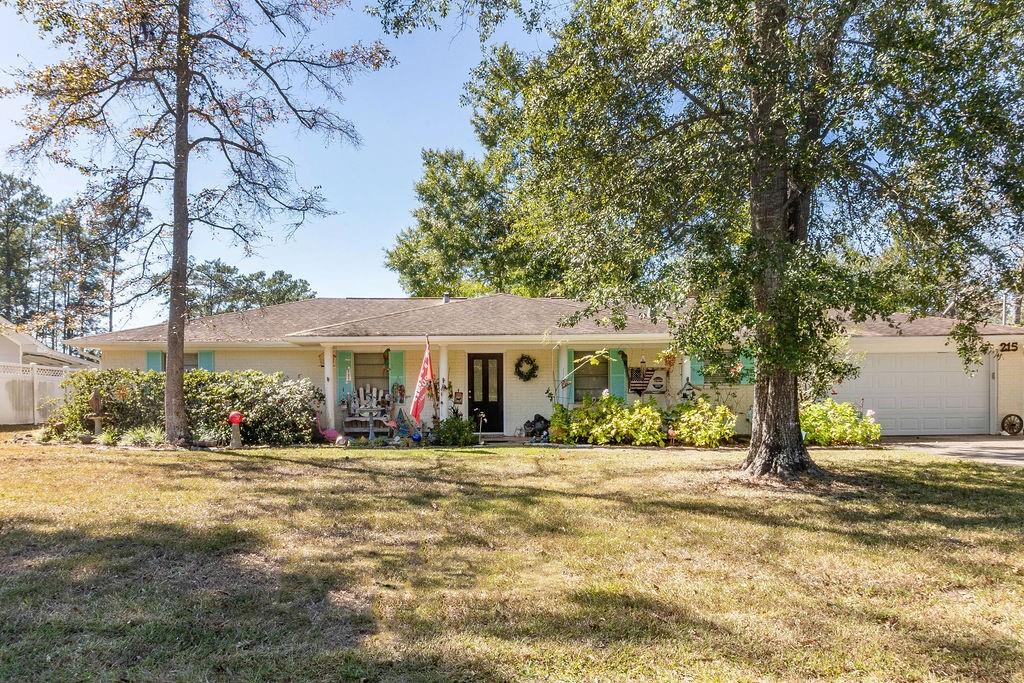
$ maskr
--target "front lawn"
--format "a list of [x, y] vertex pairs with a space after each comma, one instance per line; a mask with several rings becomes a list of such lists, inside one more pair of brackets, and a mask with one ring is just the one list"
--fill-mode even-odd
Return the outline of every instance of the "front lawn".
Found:
[[810, 678], [872, 680], [1022, 680], [1024, 670], [1024, 469], [988, 467], [894, 450], [814, 452], [833, 477], [793, 489], [749, 485], [733, 475], [741, 452], [487, 449], [417, 451], [261, 450], [233, 454], [104, 451], [99, 449], [0, 445], [0, 679], [169, 679], [489, 681], [536, 680], [800, 680]]

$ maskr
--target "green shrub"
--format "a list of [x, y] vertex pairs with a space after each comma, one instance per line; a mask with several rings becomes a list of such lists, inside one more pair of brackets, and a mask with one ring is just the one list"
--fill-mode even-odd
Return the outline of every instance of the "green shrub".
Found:
[[106, 446], [113, 446], [117, 444], [119, 436], [113, 429], [106, 429], [98, 436], [96, 440], [99, 445]]
[[714, 448], [731, 439], [735, 434], [737, 415], [725, 404], [714, 404], [705, 397], [701, 396], [692, 401], [678, 404], [667, 411], [664, 416], [667, 427], [673, 431], [676, 442], [687, 446]]
[[628, 405], [620, 398], [604, 393], [596, 401], [586, 396], [582, 404], [570, 410], [560, 405], [554, 406], [549, 433], [551, 441], [557, 443], [589, 443], [599, 445], [617, 444], [636, 445], [662, 445], [664, 441], [661, 413], [653, 399]]
[[132, 427], [124, 432], [117, 443], [122, 446], [140, 447], [150, 445], [148, 440], [150, 435], [149, 427]]
[[469, 446], [478, 443], [478, 437], [476, 433], [474, 424], [470, 421], [464, 419], [457, 415], [453, 415], [439, 422], [434, 433], [435, 446]]
[[613, 435], [615, 431], [613, 421], [625, 407], [625, 401], [606, 392], [599, 399], [595, 400], [588, 396], [585, 397], [583, 403], [570, 411], [569, 428], [569, 435], [572, 442], [579, 442], [603, 445], [613, 443]]
[[570, 411], [564, 406], [560, 404], [554, 404], [549, 427], [549, 438], [552, 443], [572, 443], [570, 435]]
[[164, 383], [164, 373], [119, 369], [85, 370], [73, 373], [63, 383], [67, 393], [65, 403], [52, 413], [48, 423], [53, 424], [64, 422], [66, 432], [90, 431], [93, 422], [86, 417], [93, 412], [89, 402], [94, 389], [98, 390], [104, 404], [102, 411], [105, 417], [104, 425], [121, 433], [135, 427], [142, 427], [163, 423]]
[[805, 443], [824, 446], [845, 445], [865, 445], [879, 441], [881, 434], [881, 426], [874, 419], [872, 410], [863, 415], [850, 403], [838, 403], [831, 398], [821, 402], [807, 402], [802, 404], [800, 410], [801, 427], [805, 434]]
[[147, 445], [154, 446], [167, 443], [166, 434], [161, 426], [150, 426], [145, 428], [145, 436]]
[[662, 415], [655, 401], [650, 400], [621, 407], [608, 413], [608, 422], [598, 427], [596, 434], [604, 443], [626, 444], [639, 446], [664, 444], [664, 434], [662, 430]]
[[[267, 374], [258, 371], [216, 372], [195, 370], [185, 373], [185, 400], [189, 426], [193, 436], [226, 443], [231, 435], [227, 415], [234, 410], [240, 410], [246, 418], [241, 426], [242, 441], [248, 444], [284, 445], [310, 442], [314, 435], [315, 412], [324, 400], [323, 392], [308, 379], [288, 380], [281, 373]], [[86, 416], [92, 412], [89, 402], [95, 388], [104, 400], [103, 413], [110, 428], [121, 433], [140, 427], [151, 427], [163, 424], [164, 376], [162, 372], [110, 369], [78, 371], [65, 380], [68, 399], [50, 418], [50, 424], [64, 423], [66, 433], [89, 431], [92, 423]]]

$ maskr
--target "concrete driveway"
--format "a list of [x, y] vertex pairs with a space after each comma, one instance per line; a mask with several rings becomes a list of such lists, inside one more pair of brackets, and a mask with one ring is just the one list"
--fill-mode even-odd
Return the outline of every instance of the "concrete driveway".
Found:
[[979, 435], [974, 436], [926, 437], [892, 437], [882, 439], [886, 445], [937, 453], [984, 463], [1020, 467], [1024, 467], [1024, 437], [1020, 436], [1011, 437]]

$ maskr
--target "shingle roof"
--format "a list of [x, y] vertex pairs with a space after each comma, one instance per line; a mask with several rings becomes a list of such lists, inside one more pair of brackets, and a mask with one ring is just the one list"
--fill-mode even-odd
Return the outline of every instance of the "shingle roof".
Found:
[[[303, 337], [416, 336], [541, 335], [557, 329], [564, 335], [609, 334], [613, 329], [610, 325], [587, 319], [570, 328], [559, 328], [559, 321], [579, 310], [581, 304], [572, 300], [548, 298], [528, 298], [504, 294], [493, 294], [469, 299], [452, 299], [447, 303], [438, 298], [318, 298], [241, 312], [220, 314], [191, 320], [186, 327], [186, 344], [287, 341], [301, 342]], [[165, 343], [166, 323], [137, 328], [67, 340], [71, 346], [94, 348], [112, 343], [139, 342]], [[634, 315], [628, 319], [626, 333], [667, 333], [668, 327]]]
[[[329, 337], [482, 336], [520, 335], [541, 336], [556, 331], [561, 335], [595, 335], [615, 333], [606, 320], [583, 319], [573, 327], [561, 327], [560, 322], [580, 309], [581, 303], [572, 300], [553, 298], [528, 298], [505, 294], [494, 294], [468, 299], [452, 299], [448, 304], [438, 298], [317, 298], [235, 313], [226, 313], [192, 320], [186, 326], [186, 342], [190, 344], [214, 343], [293, 342]], [[912, 320], [906, 315], [895, 315], [892, 323], [878, 319], [846, 325], [853, 337], [947, 336], [957, 320], [943, 317], [922, 317]], [[69, 344], [81, 348], [95, 348], [114, 343], [165, 343], [166, 323], [69, 340]], [[629, 316], [624, 334], [669, 334], [668, 326], [634, 314]], [[979, 329], [983, 335], [1024, 335], [1024, 328], [987, 324]]]
[[[254, 342], [279, 341], [288, 334], [315, 326], [341, 322], [379, 315], [441, 302], [441, 299], [419, 298], [315, 298], [240, 312], [218, 314], [194, 319], [186, 325], [186, 343], [219, 342]], [[166, 322], [147, 326], [69, 340], [73, 345], [96, 347], [111, 342], [164, 342], [166, 338]]]
[[[953, 326], [959, 321], [954, 318], [934, 316], [924, 316], [911, 320], [908, 314], [894, 314], [891, 323], [881, 319], [870, 319], [860, 323], [852, 322], [845, 324], [852, 337], [934, 336], [948, 336]], [[983, 324], [977, 328], [981, 335], [1024, 335], [1024, 328], [995, 324]]]
[[[542, 335], [555, 331], [568, 335], [605, 334], [615, 331], [607, 319], [584, 319], [570, 327], [559, 326], [562, 320], [580, 310], [582, 303], [573, 300], [552, 298], [529, 298], [506, 294], [493, 294], [469, 299], [455, 300], [449, 303], [432, 303], [402, 311], [334, 324], [324, 325], [290, 334], [288, 338], [315, 337], [351, 337], [378, 336], [391, 337], [428, 335], [441, 336]], [[667, 327], [631, 313], [628, 317], [625, 333], [644, 333], [663, 334], [669, 332]]]

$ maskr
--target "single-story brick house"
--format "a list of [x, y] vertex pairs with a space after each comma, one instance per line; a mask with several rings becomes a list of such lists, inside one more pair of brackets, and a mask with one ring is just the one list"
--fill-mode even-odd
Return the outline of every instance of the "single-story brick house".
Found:
[[[324, 421], [342, 426], [346, 398], [366, 384], [387, 392], [396, 385], [408, 386], [411, 394], [422, 358], [425, 335], [430, 335], [434, 372], [450, 382], [453, 402], [440, 405], [442, 416], [454, 409], [467, 416], [481, 409], [489, 416], [485, 431], [514, 435], [534, 414], [551, 415], [551, 399], [569, 405], [606, 389], [617, 395], [636, 397], [631, 390], [643, 387], [662, 404], [674, 403], [687, 381], [730, 404], [740, 416], [738, 431], [749, 432], [746, 415], [753, 398], [750, 384], [723, 386], [704, 377], [699, 360], [679, 359], [669, 366], [657, 359], [670, 340], [668, 328], [634, 314], [620, 332], [590, 319], [568, 328], [559, 323], [579, 308], [570, 300], [496, 294], [466, 299], [416, 298], [318, 298], [237, 313], [215, 315], [190, 321], [186, 334], [186, 366], [216, 370], [252, 369], [314, 379], [329, 397]], [[966, 434], [997, 433], [1004, 414], [1024, 414], [1024, 329], [990, 324], [980, 331], [1002, 352], [990, 355], [975, 373], [967, 374], [946, 339], [954, 320], [929, 316], [911, 321], [901, 318], [899, 330], [884, 321], [863, 323], [850, 330], [850, 348], [862, 359], [862, 375], [837, 387], [837, 399], [851, 401], [875, 412], [886, 434]], [[70, 340], [75, 347], [101, 350], [102, 368], [163, 369], [166, 326], [161, 324]], [[610, 358], [580, 367], [567, 387], [559, 386], [576, 359], [600, 349], [608, 349]], [[523, 355], [531, 356], [539, 366], [536, 378], [523, 382], [513, 370]]]

